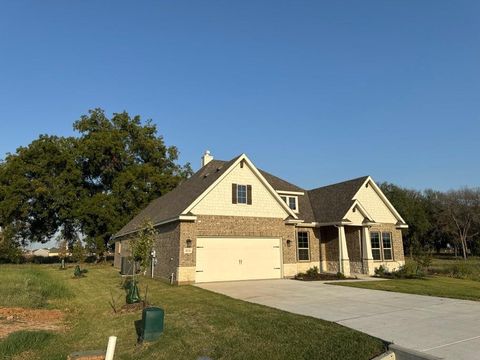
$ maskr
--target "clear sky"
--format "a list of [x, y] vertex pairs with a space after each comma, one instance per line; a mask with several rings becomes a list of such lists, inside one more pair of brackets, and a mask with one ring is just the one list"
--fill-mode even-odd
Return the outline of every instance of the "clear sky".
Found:
[[190, 162], [196, 170], [203, 151], [208, 148], [217, 159], [227, 159], [244, 152], [261, 168], [306, 188], [311, 188], [368, 174], [378, 181], [389, 181], [407, 187], [445, 190], [456, 186], [480, 186], [480, 1], [400, 0], [346, 1], [29, 1], [2, 1], [0, 11], [0, 156], [30, 142], [40, 134], [72, 135], [72, 123], [91, 108], [102, 107], [109, 113], [125, 111], [153, 119], [168, 144], [177, 146], [181, 152], [180, 162]]

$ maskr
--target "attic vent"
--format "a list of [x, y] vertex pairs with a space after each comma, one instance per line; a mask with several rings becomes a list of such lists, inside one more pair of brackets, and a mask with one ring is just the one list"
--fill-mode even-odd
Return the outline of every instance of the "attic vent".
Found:
[[223, 168], [221, 167], [219, 167], [215, 170], [218, 172]]
[[366, 189], [367, 188], [369, 187], [369, 183], [367, 182], [365, 185]]
[[203, 177], [206, 178], [209, 174], [210, 173], [205, 173]]

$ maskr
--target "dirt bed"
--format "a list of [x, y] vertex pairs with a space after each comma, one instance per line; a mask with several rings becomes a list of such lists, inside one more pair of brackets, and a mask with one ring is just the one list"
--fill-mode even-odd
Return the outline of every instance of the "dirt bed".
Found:
[[11, 333], [23, 330], [42, 330], [57, 331], [65, 329], [63, 322], [64, 318], [64, 314], [59, 310], [31, 309], [14, 307], [8, 308], [0, 307], [0, 338], [6, 337]]

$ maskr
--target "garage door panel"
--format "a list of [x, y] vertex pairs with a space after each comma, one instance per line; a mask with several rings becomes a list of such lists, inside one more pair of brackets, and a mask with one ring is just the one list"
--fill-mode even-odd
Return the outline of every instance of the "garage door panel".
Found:
[[280, 240], [269, 238], [197, 238], [196, 281], [197, 282], [240, 280], [281, 278], [280, 248]]

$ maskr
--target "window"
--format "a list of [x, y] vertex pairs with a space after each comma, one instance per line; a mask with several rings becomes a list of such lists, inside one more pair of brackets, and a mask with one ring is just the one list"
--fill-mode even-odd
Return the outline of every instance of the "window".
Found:
[[246, 204], [247, 202], [247, 186], [245, 185], [237, 185], [237, 203]]
[[290, 196], [282, 195], [281, 198], [289, 207], [291, 209], [296, 212], [298, 212], [298, 197], [296, 196]]
[[252, 186], [250, 185], [232, 184], [232, 203], [235, 204], [246, 204], [251, 205], [252, 203]]
[[298, 247], [297, 245], [298, 251], [298, 260], [301, 261], [308, 261], [309, 259], [309, 243], [308, 232], [298, 232], [297, 237]]
[[392, 254], [392, 250], [391, 233], [387, 232], [383, 232], [382, 234], [383, 252], [384, 260], [391, 260], [393, 259]]
[[377, 261], [383, 261], [393, 260], [392, 242], [391, 237], [391, 232], [371, 232], [370, 235], [371, 239], [372, 255], [373, 259]]
[[371, 232], [370, 236], [371, 238], [372, 255], [374, 260], [381, 260], [381, 251], [380, 244], [379, 233], [377, 232]]
[[121, 254], [121, 247], [122, 245], [120, 240], [117, 244], [118, 244], [118, 252], [117, 250], [118, 254]]

